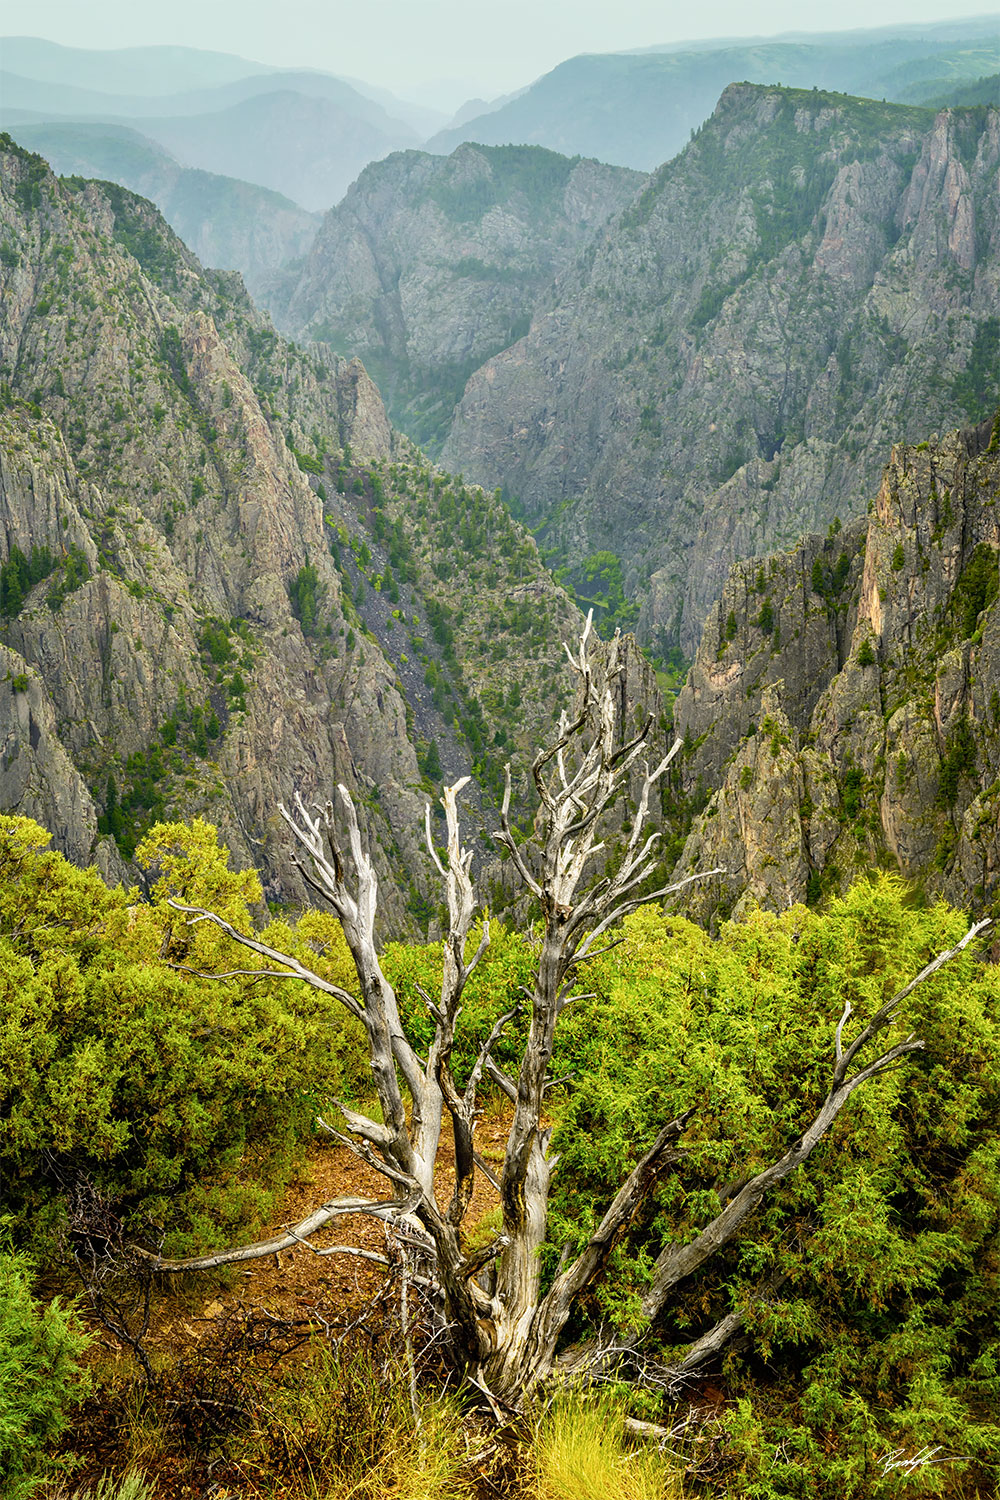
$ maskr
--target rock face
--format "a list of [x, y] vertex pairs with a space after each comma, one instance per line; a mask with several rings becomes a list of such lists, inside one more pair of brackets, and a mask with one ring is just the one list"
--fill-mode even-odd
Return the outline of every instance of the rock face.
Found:
[[[427, 677], [441, 676], [443, 757], [456, 774], [469, 770], [506, 721], [488, 688], [494, 649], [524, 698], [508, 754], [524, 756], [528, 738], [552, 710], [548, 686], [565, 632], [577, 629], [578, 613], [542, 567], [533, 541], [494, 503], [506, 544], [493, 578], [498, 590], [528, 589], [553, 638], [518, 637], [501, 628], [475, 635], [449, 625], [440, 532], [472, 562], [476, 518], [492, 514], [486, 498], [435, 473], [391, 428], [377, 391], [362, 367], [316, 347], [306, 353], [283, 341], [253, 308], [237, 276], [204, 271], [148, 203], [110, 185], [55, 180], [44, 162], [6, 142], [0, 163], [0, 805], [38, 817], [74, 859], [95, 858], [112, 878], [122, 874], [142, 831], [157, 817], [204, 815], [217, 824], [239, 863], [259, 866], [270, 898], [292, 900], [302, 893], [275, 810], [280, 799], [325, 797], [342, 781], [362, 803], [384, 882], [384, 920], [395, 931], [428, 916], [429, 862], [422, 848], [423, 807], [442, 771], [417, 764], [426, 747], [414, 723], [433, 695]], [[441, 668], [419, 633], [440, 628], [449, 659]], [[384, 590], [399, 601], [395, 616], [367, 604]], [[385, 654], [377, 633], [418, 642]], [[421, 503], [409, 517], [404, 495], [420, 487]]]
[[927, 111], [813, 92], [733, 84], [699, 134], [590, 245], [521, 341], [490, 359], [470, 379], [443, 451], [445, 464], [516, 494], [545, 544], [583, 574], [588, 555], [605, 549], [621, 557], [627, 592], [641, 604], [640, 631], [645, 641], [694, 653], [705, 617], [735, 560], [789, 545], [805, 532], [864, 511], [890, 443], [982, 416], [993, 399], [1000, 298], [999, 111]]
[[675, 706], [675, 723], [687, 739], [686, 788], [717, 787], [688, 839], [677, 875], [721, 865], [730, 873], [710, 889], [697, 887], [686, 905], [703, 918], [741, 908], [750, 900], [779, 907], [838, 888], [873, 865], [895, 870], [925, 890], [979, 911], [1000, 899], [1000, 414], [994, 422], [915, 446], [894, 446], [871, 516], [825, 538], [810, 537], [790, 553], [736, 566], [710, 615], [689, 679]]
[[384, 391], [394, 421], [418, 442], [432, 445], [445, 431], [469, 373], [521, 335], [551, 281], [593, 237], [602, 224], [626, 205], [644, 180], [640, 173], [530, 147], [461, 146], [447, 159], [416, 151], [400, 152], [367, 167], [341, 202], [327, 214], [313, 249], [301, 269], [271, 284], [264, 299], [279, 325], [297, 337], [320, 339], [363, 359]]

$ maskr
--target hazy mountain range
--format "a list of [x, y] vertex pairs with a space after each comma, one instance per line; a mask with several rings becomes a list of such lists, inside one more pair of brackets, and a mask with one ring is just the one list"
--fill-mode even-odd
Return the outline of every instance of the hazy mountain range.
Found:
[[10, 129], [28, 123], [79, 120], [131, 125], [172, 153], [182, 164], [252, 181], [282, 193], [310, 209], [323, 209], [336, 201], [367, 162], [401, 146], [416, 144], [420, 136], [409, 126], [341, 80], [317, 72], [271, 72], [205, 88], [164, 95], [114, 95], [21, 77], [7, 70], [0, 77], [3, 123]]
[[471, 100], [449, 124], [446, 117], [373, 84], [310, 69], [278, 69], [230, 55], [180, 47], [152, 47], [105, 51], [68, 48], [34, 38], [8, 37], [1, 42], [0, 126], [9, 129], [52, 122], [98, 121], [131, 127], [171, 153], [180, 165], [243, 179], [280, 192], [309, 210], [326, 210], [338, 201], [366, 164], [400, 148], [422, 146], [447, 155], [464, 140], [490, 144], [533, 144], [610, 163], [649, 171], [676, 153], [713, 108], [723, 89], [734, 80], [816, 87], [905, 102], [922, 102], [996, 73], [1000, 54], [1000, 18], [772, 40], [741, 40], [573, 58], [518, 91], [488, 104]]
[[873, 40], [861, 32], [815, 41], [762, 41], [722, 47], [706, 44], [692, 49], [582, 56], [569, 59], [502, 106], [438, 133], [425, 144], [430, 151], [450, 151], [464, 139], [490, 144], [527, 143], [649, 171], [676, 154], [712, 110], [724, 87], [736, 81], [822, 88], [880, 100], [914, 102], [996, 71], [1000, 44], [1000, 20], [935, 27], [916, 37], [880, 31]]

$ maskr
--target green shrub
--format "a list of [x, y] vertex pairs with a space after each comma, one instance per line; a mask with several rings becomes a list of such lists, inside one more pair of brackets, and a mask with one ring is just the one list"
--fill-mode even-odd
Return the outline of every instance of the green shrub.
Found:
[[967, 366], [961, 375], [955, 377], [952, 383], [952, 395], [972, 422], [980, 421], [995, 405], [997, 393], [997, 350], [1000, 345], [1000, 318], [987, 318], [976, 328]]
[[[658, 1333], [667, 1352], [682, 1347], [735, 1307], [744, 1310], [751, 1344], [744, 1355], [730, 1351], [725, 1367], [733, 1424], [722, 1452], [727, 1496], [868, 1500], [897, 1494], [898, 1477], [873, 1470], [874, 1455], [941, 1444], [953, 1495], [990, 1494], [1000, 1451], [1000, 1378], [995, 1310], [1000, 1296], [1000, 1269], [992, 1248], [1000, 1215], [1000, 1151], [995, 1126], [1000, 1100], [1000, 974], [967, 953], [918, 988], [904, 1005], [893, 1041], [915, 1030], [926, 1048], [855, 1096], [806, 1166], [763, 1201], [743, 1235], [683, 1284]], [[779, 916], [757, 911], [723, 927], [718, 941], [679, 917], [648, 909], [625, 921], [625, 943], [587, 966], [588, 998], [574, 1004], [562, 1021], [551, 1071], [574, 1075], [565, 1097], [553, 1097], [559, 1169], [554, 1182], [547, 1267], [554, 1271], [560, 1245], [581, 1248], [606, 1210], [612, 1192], [667, 1118], [693, 1108], [684, 1158], [663, 1177], [648, 1217], [616, 1251], [612, 1279], [582, 1311], [595, 1324], [630, 1323], [649, 1257], [663, 1241], [685, 1242], [719, 1210], [718, 1192], [778, 1157], [812, 1116], [829, 1086], [836, 1024], [849, 1000], [848, 1040], [875, 1008], [966, 930], [966, 918], [944, 906], [914, 910], [901, 884], [881, 877], [858, 885], [823, 912], [798, 907]]]
[[211, 617], [203, 626], [199, 634], [198, 641], [199, 649], [208, 655], [214, 665], [221, 666], [232, 660], [235, 654], [230, 638], [230, 627], [220, 620]]
[[300, 623], [304, 635], [316, 635], [319, 627], [319, 616], [325, 600], [326, 592], [326, 585], [320, 582], [316, 566], [308, 562], [299, 569], [295, 578], [288, 586], [289, 597], [293, 613]]
[[30, 1263], [21, 1255], [0, 1250], [0, 1478], [4, 1500], [23, 1500], [35, 1491], [47, 1466], [46, 1448], [65, 1428], [72, 1408], [83, 1396], [87, 1384], [79, 1360], [87, 1342], [70, 1312], [56, 1301], [45, 1307], [32, 1296]]
[[152, 905], [105, 886], [95, 871], [77, 869], [45, 847], [50, 836], [27, 818], [1, 817], [0, 830], [0, 1178], [14, 1233], [47, 1241], [58, 1230], [61, 1191], [68, 1177], [85, 1176], [113, 1201], [122, 1217], [141, 1212], [173, 1235], [179, 1249], [193, 1233], [200, 1245], [258, 1225], [309, 1135], [317, 1101], [340, 1087], [337, 1056], [340, 1016], [330, 1016], [300, 987], [242, 980], [218, 985], [175, 970], [174, 963], [198, 970], [240, 967], [203, 925], [193, 929], [163, 903], [170, 890], [198, 904], [223, 906], [229, 919], [244, 929], [251, 925], [250, 905], [262, 899], [255, 873], [232, 873], [209, 824], [156, 826], [137, 853], [158, 874]]
[[843, 801], [845, 816], [850, 821], [855, 820], [861, 810], [864, 791], [864, 773], [857, 767], [850, 767], [845, 774], [843, 793]]
[[86, 556], [81, 549], [74, 544], [70, 544], [54, 572], [46, 597], [46, 603], [53, 612], [58, 611], [69, 594], [83, 585], [91, 575]]
[[957, 579], [950, 603], [950, 607], [958, 625], [962, 640], [973, 636], [980, 613], [992, 605], [1000, 592], [1000, 578], [997, 551], [984, 543], [979, 543]]
[[426, 749], [418, 751], [418, 766], [422, 775], [434, 782], [439, 782], [443, 774], [437, 742], [432, 739], [427, 744]]
[[7, 561], [0, 567], [0, 616], [11, 618], [18, 614], [30, 589], [53, 572], [56, 563], [48, 547], [33, 546], [29, 559], [16, 545], [11, 548]]
[[951, 808], [956, 802], [960, 780], [964, 776], [971, 776], [975, 770], [977, 759], [977, 751], [970, 724], [964, 717], [956, 725], [949, 735], [939, 774], [938, 805], [945, 808]]

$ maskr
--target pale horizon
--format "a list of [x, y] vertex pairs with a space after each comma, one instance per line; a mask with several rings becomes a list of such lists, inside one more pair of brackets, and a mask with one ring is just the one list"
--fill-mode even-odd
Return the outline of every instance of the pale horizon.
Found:
[[273, 7], [259, 0], [201, 2], [177, 0], [166, 17], [160, 8], [130, 5], [121, 0], [98, 0], [84, 10], [76, 0], [39, 0], [21, 33], [66, 46], [104, 50], [169, 44], [230, 53], [269, 66], [323, 70], [387, 88], [400, 96], [450, 112], [473, 96], [488, 99], [525, 87], [566, 59], [585, 53], [620, 52], [714, 40], [769, 39], [788, 34], [859, 31], [991, 18], [994, 10], [972, 11], [957, 19], [942, 13], [941, 0], [850, 0], [826, 14], [813, 13], [806, 22], [793, 0], [763, 0], [750, 11], [735, 0], [713, 0], [700, 11], [700, 27], [692, 29], [689, 6], [625, 0], [610, 13], [603, 0], [581, 0], [570, 9], [554, 0], [513, 0], [473, 13], [465, 0], [372, 0], [363, 12], [342, 2], [322, 6], [317, 0], [286, 0], [277, 29]]

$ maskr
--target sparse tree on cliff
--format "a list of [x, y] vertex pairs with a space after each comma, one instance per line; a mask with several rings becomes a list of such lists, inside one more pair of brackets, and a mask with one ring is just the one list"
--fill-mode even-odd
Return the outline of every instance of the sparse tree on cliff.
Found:
[[[517, 1070], [502, 1071], [491, 1054], [513, 1012], [498, 1016], [461, 1090], [453, 1077], [452, 1056], [464, 989], [490, 942], [488, 921], [474, 952], [468, 952], [476, 905], [469, 852], [461, 846], [457, 801], [464, 781], [444, 790], [447, 860], [434, 849], [427, 810], [429, 852], [446, 887], [449, 918], [439, 1000], [428, 1000], [435, 1031], [424, 1057], [406, 1034], [394, 990], [383, 973], [374, 937], [378, 887], [351, 796], [339, 786], [337, 808], [280, 810], [299, 847], [303, 878], [338, 916], [357, 971], [358, 993], [348, 992], [206, 909], [173, 902], [192, 922], [208, 921], [256, 955], [267, 967], [236, 972], [297, 977], [332, 997], [365, 1031], [382, 1120], [366, 1117], [344, 1103], [340, 1127], [322, 1124], [388, 1180], [385, 1199], [340, 1198], [323, 1204], [286, 1233], [267, 1241], [189, 1259], [159, 1262], [163, 1270], [197, 1269], [253, 1259], [300, 1244], [343, 1215], [365, 1213], [406, 1225], [405, 1239], [419, 1246], [422, 1272], [443, 1306], [460, 1364], [491, 1395], [510, 1403], [556, 1368], [559, 1340], [576, 1303], [607, 1271], [613, 1247], [635, 1222], [659, 1177], [685, 1154], [682, 1142], [692, 1111], [670, 1118], [621, 1185], [585, 1245], [543, 1291], [541, 1249], [546, 1239], [550, 1182], [556, 1166], [544, 1117], [556, 1029], [586, 961], [616, 941], [610, 931], [622, 917], [689, 882], [647, 892], [657, 836], [646, 831], [651, 793], [682, 745], [679, 739], [655, 767], [643, 762], [652, 723], [624, 742], [614, 692], [622, 670], [617, 639], [610, 647], [605, 672], [596, 674], [588, 622], [576, 651], [568, 653], [581, 690], [575, 718], [562, 717], [555, 738], [534, 757], [532, 773], [540, 804], [535, 841], [520, 844], [511, 825], [509, 768], [498, 839], [542, 912], [542, 936], [530, 1000], [530, 1023]], [[969, 942], [986, 923], [979, 923], [888, 1001], [848, 1040], [849, 1004], [835, 1028], [827, 1096], [792, 1144], [761, 1170], [720, 1195], [719, 1212], [690, 1241], [665, 1245], [643, 1298], [636, 1336], [663, 1310], [675, 1287], [730, 1242], [771, 1189], [805, 1162], [854, 1092], [923, 1043], [911, 1034], [878, 1051], [877, 1044], [911, 991]], [[508, 1097], [513, 1114], [498, 1185], [503, 1225], [491, 1244], [473, 1253], [464, 1248], [462, 1232], [477, 1168], [475, 1141], [477, 1090], [485, 1074]], [[621, 855], [601, 873], [594, 868], [608, 814], [628, 788], [636, 799]], [[733, 1312], [688, 1347], [672, 1370], [678, 1379], [721, 1349], [741, 1327], [741, 1314]], [[440, 1200], [434, 1176], [439, 1144], [447, 1123], [454, 1138], [455, 1172], [450, 1202]], [[605, 1358], [593, 1348], [575, 1352], [577, 1366]], [[322, 1245], [322, 1253], [355, 1253], [378, 1259], [372, 1252]]]

